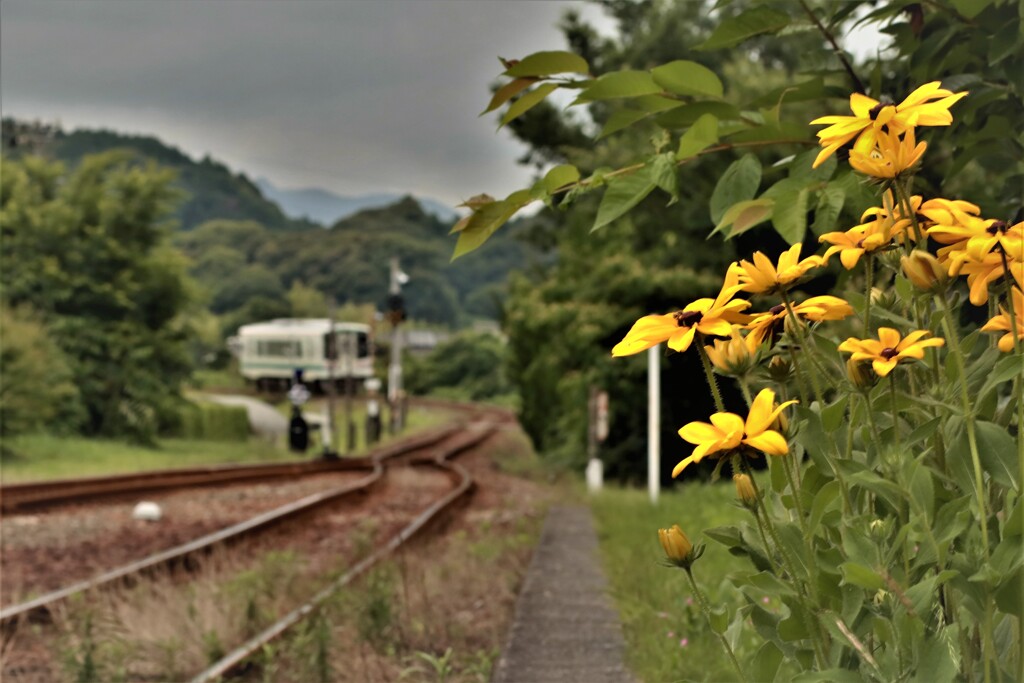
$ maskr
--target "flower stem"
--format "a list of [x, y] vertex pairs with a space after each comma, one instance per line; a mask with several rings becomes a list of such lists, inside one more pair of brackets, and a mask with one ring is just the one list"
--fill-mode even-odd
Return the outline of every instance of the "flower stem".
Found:
[[[983, 550], [985, 563], [989, 563], [990, 555], [988, 532], [988, 519], [983, 477], [975, 432], [975, 421], [967, 384], [965, 363], [957, 332], [953, 323], [948, 304], [944, 297], [936, 296], [936, 300], [943, 313], [942, 324], [957, 366], [962, 407], [964, 412], [969, 446], [975, 479], [978, 512], [980, 517]], [[982, 638], [984, 674], [984, 681], [988, 683], [991, 677], [991, 661], [993, 657], [994, 636], [991, 593], [986, 584], [986, 594], [984, 632]]]
[[693, 341], [695, 341], [709, 387], [713, 396], [716, 406], [717, 412], [726, 412], [726, 410], [713, 370], [710, 360], [704, 347], [702, 339], [698, 338]]
[[[785, 307], [801, 349], [810, 360], [816, 371], [810, 373], [811, 382], [814, 390], [815, 397], [819, 404], [824, 407], [823, 394], [818, 379], [819, 371], [824, 377], [828, 374], [816, 362], [814, 355], [809, 347], [809, 343], [804, 334], [803, 324], [798, 318], [793, 308], [785, 291], [782, 291], [781, 295]], [[796, 363], [794, 356], [794, 364]]]
[[721, 642], [729, 658], [739, 677], [739, 680], [746, 683], [747, 679], [727, 639], [713, 627], [711, 619], [711, 612], [710, 607], [705, 597], [698, 587], [694, 578], [690, 567], [685, 567], [685, 571], [689, 580], [693, 592], [698, 601], [708, 623], [709, 628], [718, 638]]
[[893, 432], [893, 437], [896, 451], [899, 452], [901, 447], [899, 429], [896, 386], [895, 385], [895, 373], [889, 373], [889, 379]]
[[870, 336], [871, 331], [870, 324], [871, 304], [874, 275], [874, 262], [872, 254], [865, 254], [865, 265], [866, 271], [864, 323], [864, 337]]

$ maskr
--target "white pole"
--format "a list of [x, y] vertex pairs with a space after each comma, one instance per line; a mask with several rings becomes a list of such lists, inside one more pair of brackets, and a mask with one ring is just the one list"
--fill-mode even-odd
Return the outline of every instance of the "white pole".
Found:
[[648, 350], [648, 481], [650, 498], [652, 503], [657, 505], [660, 487], [660, 356], [661, 352], [660, 345], [656, 345]]

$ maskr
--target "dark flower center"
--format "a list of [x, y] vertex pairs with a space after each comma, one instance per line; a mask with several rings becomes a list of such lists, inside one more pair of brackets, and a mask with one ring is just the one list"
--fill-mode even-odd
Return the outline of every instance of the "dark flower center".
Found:
[[989, 226], [986, 230], [990, 235], [995, 235], [1001, 233], [1005, 234], [1009, 226], [1006, 221], [997, 220]]
[[898, 355], [899, 352], [895, 349], [891, 347], [886, 347], [888, 348], [883, 349], [880, 354], [885, 360], [889, 360]]
[[777, 315], [781, 313], [785, 310], [785, 304], [779, 304], [769, 309], [769, 312], [773, 315]]
[[892, 106], [891, 102], [884, 99], [869, 110], [868, 115], [871, 120], [874, 121], [884, 108], [888, 106]]
[[700, 322], [703, 316], [703, 313], [699, 311], [679, 311], [674, 314], [675, 319], [679, 327], [688, 327], [696, 324]]

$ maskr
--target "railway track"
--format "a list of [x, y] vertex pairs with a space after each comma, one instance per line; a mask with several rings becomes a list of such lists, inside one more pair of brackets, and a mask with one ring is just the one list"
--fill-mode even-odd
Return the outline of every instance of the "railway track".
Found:
[[[22, 622], [47, 620], [54, 606], [74, 595], [133, 581], [160, 568], [186, 565], [189, 559], [208, 552], [215, 547], [233, 544], [323, 507], [367, 492], [382, 480], [388, 467], [400, 464], [429, 464], [472, 447], [484, 439], [493, 429], [493, 424], [486, 429], [450, 426], [382, 447], [363, 460], [362, 468], [367, 472], [355, 481], [312, 494], [225, 528], [104, 572], [87, 580], [79, 581], [29, 600], [0, 610], [0, 623], [6, 635]], [[126, 477], [97, 478], [84, 487], [78, 482], [61, 482], [53, 488], [32, 491], [28, 494], [35, 505], [52, 505], [74, 500], [75, 491], [84, 491], [84, 497], [115, 496], [154, 490], [154, 486], [167, 488], [148, 475], [140, 479], [132, 476]], [[168, 487], [197, 486], [243, 482], [258, 478], [275, 478], [275, 466], [256, 466], [241, 468], [199, 468], [176, 478]], [[299, 468], [299, 476], [321, 472], [324, 465], [338, 465], [334, 463], [310, 463], [311, 468]], [[238, 473], [239, 477], [227, 477], [228, 473]], [[208, 479], [211, 469], [215, 482]]]

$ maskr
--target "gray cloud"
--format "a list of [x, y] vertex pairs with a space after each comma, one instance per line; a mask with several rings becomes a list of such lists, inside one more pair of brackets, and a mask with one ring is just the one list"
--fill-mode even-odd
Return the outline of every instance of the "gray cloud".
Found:
[[[506, 193], [526, 182], [528, 173], [513, 164], [522, 149], [504, 133], [495, 134], [496, 119], [476, 116], [488, 100], [488, 85], [500, 71], [497, 55], [512, 57], [565, 45], [554, 24], [568, 7], [582, 8], [580, 2], [480, 2], [468, 0], [422, 0], [351, 2], [229, 0], [165, 2], [6, 0], [0, 6], [0, 88], [4, 114], [61, 120], [66, 127], [99, 126], [156, 135], [194, 155], [209, 153], [236, 168], [287, 185], [317, 184], [342, 193], [388, 190], [413, 191], [453, 202], [478, 192]], [[597, 18], [597, 10], [586, 6], [582, 11]]]

